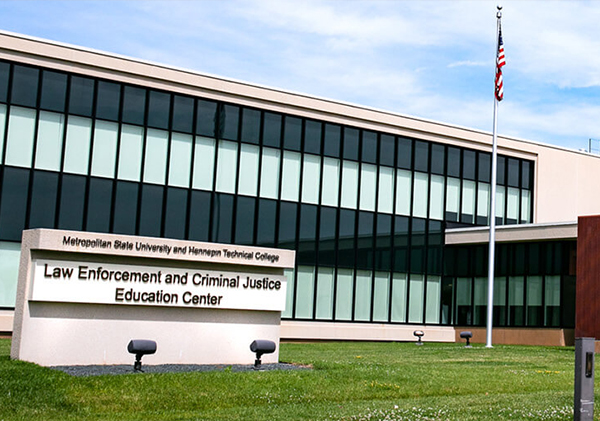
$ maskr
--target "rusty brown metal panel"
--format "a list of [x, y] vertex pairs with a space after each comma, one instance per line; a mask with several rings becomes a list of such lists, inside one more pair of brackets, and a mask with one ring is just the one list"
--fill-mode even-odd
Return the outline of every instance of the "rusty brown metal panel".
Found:
[[600, 216], [584, 216], [578, 218], [577, 257], [576, 296], [576, 310], [575, 337], [589, 337], [600, 338]]

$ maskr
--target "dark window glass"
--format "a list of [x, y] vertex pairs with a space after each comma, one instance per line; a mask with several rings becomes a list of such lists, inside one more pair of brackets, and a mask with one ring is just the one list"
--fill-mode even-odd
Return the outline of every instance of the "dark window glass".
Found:
[[149, 91], [148, 116], [148, 126], [163, 129], [169, 129], [170, 100], [171, 98], [169, 94], [163, 92], [153, 91]]
[[575, 321], [576, 286], [576, 276], [563, 276], [561, 293], [562, 327], [569, 328], [574, 327]]
[[334, 124], [325, 124], [325, 128], [324, 141], [323, 151], [324, 155], [338, 158], [340, 155], [341, 131], [341, 126]]
[[42, 71], [42, 84], [40, 108], [59, 112], [64, 112], [67, 86], [67, 77], [65, 74], [48, 71]]
[[335, 258], [336, 240], [335, 238], [337, 214], [337, 208], [322, 207], [320, 214], [319, 245], [319, 266], [335, 266]]
[[414, 169], [417, 171], [427, 172], [429, 169], [429, 143], [421, 141], [415, 141], [414, 146], [415, 150], [414, 151]]
[[460, 177], [461, 160], [460, 159], [460, 149], [453, 147], [447, 147], [447, 175], [451, 177]]
[[[442, 273], [443, 240], [443, 231], [442, 222], [430, 220], [429, 222], [428, 245], [428, 257], [427, 261], [428, 269], [428, 273], [432, 275], [441, 275]], [[485, 273], [487, 273], [487, 255], [484, 255], [484, 259], [480, 259], [483, 263], [485, 260]]]
[[379, 161], [380, 165], [394, 166], [395, 152], [395, 139], [393, 135], [382, 134], [380, 137], [380, 142]]
[[263, 139], [263, 145], [266, 146], [278, 148], [281, 146], [282, 126], [282, 115], [269, 112], [264, 112]]
[[111, 205], [112, 201], [113, 181], [111, 180], [96, 178], [90, 178], [88, 201], [86, 230], [96, 232], [109, 232], [110, 228]]
[[236, 215], [235, 240], [234, 239], [235, 244], [246, 245], [252, 245], [253, 243], [254, 231], [255, 199], [253, 198], [238, 196], [237, 200]]
[[242, 128], [241, 141], [243, 142], [257, 144], [259, 143], [260, 133], [261, 114], [260, 110], [244, 108], [242, 112]]
[[69, 113], [91, 117], [92, 115], [94, 93], [94, 80], [92, 79], [76, 76], [71, 76], [70, 84], [69, 103]]
[[508, 268], [509, 266], [509, 244], [496, 244], [495, 253], [496, 251], [495, 258], [495, 272], [496, 276], [505, 276], [509, 274]]
[[376, 163], [377, 158], [378, 154], [377, 145], [377, 133], [369, 131], [362, 131], [362, 151], [361, 162]]
[[527, 189], [532, 189], [532, 178], [533, 180], [532, 173], [532, 167], [533, 167], [530, 161], [522, 161], [521, 171], [522, 177], [521, 181], [522, 183], [522, 188]]
[[116, 190], [114, 207], [113, 226], [113, 233], [135, 235], [137, 213], [138, 195], [138, 184], [130, 182], [118, 181], [116, 184]]
[[37, 100], [38, 85], [39, 71], [34, 68], [17, 65], [14, 64], [11, 99], [12, 104], [34, 107], [36, 106]]
[[500, 185], [505, 185], [506, 183], [506, 158], [498, 155], [497, 160], [497, 184]]
[[514, 246], [515, 250], [514, 262], [513, 273], [516, 275], [525, 275], [526, 251], [526, 244], [521, 243]]
[[317, 244], [316, 240], [317, 230], [317, 206], [302, 204], [300, 213], [299, 234], [299, 238], [297, 252], [297, 264], [315, 265], [316, 261], [316, 254]]
[[172, 130], [187, 133], [192, 133], [194, 110], [194, 102], [193, 98], [177, 95], [173, 95], [173, 105]]
[[407, 257], [408, 259], [409, 235], [409, 217], [397, 216], [395, 217], [394, 234], [394, 271], [402, 273], [406, 273], [408, 270]]
[[471, 180], [474, 180], [476, 172], [475, 173], [476, 159], [476, 152], [471, 150], [463, 150], [463, 178]]
[[238, 140], [238, 136], [239, 120], [240, 109], [238, 106], [219, 104], [219, 121], [218, 128], [219, 138], [223, 139], [232, 140]]
[[431, 144], [431, 172], [434, 174], [444, 175], [445, 169], [445, 161], [446, 163], [445, 154], [445, 146], [438, 144]]
[[454, 285], [453, 278], [448, 277], [444, 277], [442, 281], [441, 302], [441, 325], [450, 325], [453, 317], [453, 297]]
[[267, 247], [274, 247], [275, 245], [276, 224], [277, 202], [273, 200], [263, 199], [259, 199], [259, 206], [257, 220], [256, 245]]
[[58, 184], [58, 173], [45, 172], [41, 171], [35, 171], [33, 177], [29, 223], [29, 228], [54, 228], [55, 222], [55, 215]]
[[397, 150], [397, 167], [405, 169], [412, 169], [412, 140], [407, 138], [402, 137], [398, 137], [397, 140], [398, 149]]
[[17, 168], [5, 168], [2, 186], [2, 198], [0, 202], [0, 239], [12, 241], [20, 241], [22, 236], [22, 231], [25, 227], [29, 178], [29, 170]]
[[359, 131], [353, 128], [345, 127], [343, 131], [344, 132], [343, 149], [343, 158], [357, 161], [359, 157]]
[[86, 178], [83, 176], [64, 174], [62, 179], [60, 205], [58, 223], [58, 229], [77, 230], [81, 230], [83, 226], [83, 216], [85, 200]]
[[425, 273], [425, 259], [426, 255], [425, 251], [426, 231], [426, 220], [417, 218], [412, 218], [412, 230], [411, 241], [412, 239], [411, 255], [410, 259], [411, 263], [410, 269], [411, 273]]
[[0, 62], [0, 102], [6, 102], [8, 97], [8, 85], [10, 69], [10, 65], [4, 62]]
[[478, 152], [478, 181], [489, 183], [491, 180], [491, 154], [486, 153], [482, 152]]
[[392, 267], [392, 234], [391, 230], [392, 226], [392, 216], [380, 214], [377, 217], [375, 259], [375, 270], [391, 271]]
[[233, 202], [234, 196], [216, 193], [213, 202], [213, 217], [212, 240], [213, 242], [226, 243], [232, 243], [233, 210]]
[[284, 138], [284, 148], [289, 150], [300, 151], [301, 149], [302, 125], [302, 119], [295, 117], [287, 116], [285, 117]]
[[188, 238], [191, 240], [202, 241], [209, 241], [211, 198], [211, 193], [203, 191], [192, 191], [191, 195], [190, 210], [190, 218]]
[[188, 191], [185, 189], [168, 187], [167, 192], [167, 197], [164, 222], [164, 236], [168, 238], [185, 239], [186, 229], [186, 217], [187, 211]]
[[471, 263], [474, 267], [471, 272], [471, 274], [477, 277], [483, 277], [487, 275], [488, 263], [487, 246], [478, 245], [471, 248], [471, 252], [474, 254], [474, 258], [472, 259]]
[[508, 158], [508, 186], [513, 187], [519, 187], [519, 174], [520, 176], [519, 160], [514, 158]]
[[323, 123], [311, 120], [306, 120], [305, 124], [304, 147], [304, 151], [308, 153], [319, 154], [321, 153], [321, 146], [322, 124]]
[[338, 267], [353, 268], [355, 261], [355, 232], [356, 212], [352, 210], [340, 209], [340, 216], [338, 248]]
[[144, 125], [144, 120], [146, 96], [146, 90], [141, 88], [129, 86], [125, 86], [123, 92], [123, 104], [122, 119], [124, 123], [128, 123], [140, 125]]
[[164, 188], [163, 186], [151, 185], [142, 185], [142, 194], [139, 213], [139, 235], [146, 236], [161, 237], [161, 227], [163, 203], [163, 194]]
[[278, 236], [278, 248], [295, 249], [296, 237], [297, 209], [297, 205], [294, 203], [280, 202], [280, 210]]
[[528, 269], [528, 275], [542, 275], [541, 266], [542, 268], [541, 261], [541, 256], [543, 256], [541, 249], [541, 243], [528, 243], [529, 248]]
[[357, 268], [360, 269], [373, 270], [373, 257], [374, 235], [374, 214], [367, 212], [358, 212], [358, 222], [357, 249], [356, 260]]
[[96, 111], [96, 117], [99, 118], [109, 120], [118, 120], [119, 113], [120, 91], [120, 85], [115, 83], [99, 81], [97, 86]]
[[218, 132], [222, 129], [217, 130], [216, 123], [218, 121], [218, 110], [217, 103], [212, 101], [204, 100], [199, 99], [197, 103], [196, 130], [196, 134], [208, 137], [217, 137]]

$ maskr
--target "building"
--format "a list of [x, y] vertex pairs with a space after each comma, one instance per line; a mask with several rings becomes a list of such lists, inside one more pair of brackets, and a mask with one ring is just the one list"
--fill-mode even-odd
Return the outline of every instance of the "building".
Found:
[[[426, 329], [426, 340], [454, 341], [457, 330], [485, 325], [485, 226], [488, 222], [491, 170], [491, 137], [489, 133], [235, 81], [105, 53], [9, 33], [0, 35], [0, 331], [11, 331], [22, 229], [39, 227], [104, 232], [297, 249], [296, 269], [289, 273], [287, 307], [282, 316], [282, 338], [299, 339], [412, 340], [415, 327]], [[589, 194], [600, 176], [600, 157], [518, 139], [499, 137], [497, 217], [500, 227], [495, 318], [501, 340], [518, 343], [523, 328], [529, 333], [526, 342], [568, 344], [573, 329], [575, 301], [574, 257], [577, 216], [600, 212], [600, 197]]]

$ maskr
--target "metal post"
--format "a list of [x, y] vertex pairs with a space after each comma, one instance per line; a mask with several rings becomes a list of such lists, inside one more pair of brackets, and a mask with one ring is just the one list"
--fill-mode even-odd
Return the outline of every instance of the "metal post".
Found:
[[574, 421], [593, 421], [594, 405], [594, 370], [595, 338], [576, 338], [575, 343], [575, 371], [574, 394]]

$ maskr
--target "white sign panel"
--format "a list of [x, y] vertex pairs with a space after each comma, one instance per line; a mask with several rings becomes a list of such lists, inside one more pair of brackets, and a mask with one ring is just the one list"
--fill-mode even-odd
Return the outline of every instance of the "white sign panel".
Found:
[[33, 261], [33, 279], [30, 300], [39, 301], [105, 304], [213, 308], [247, 310], [284, 311], [286, 296], [286, 280], [284, 275], [269, 275], [246, 272], [235, 272], [114, 264], [38, 259]]

